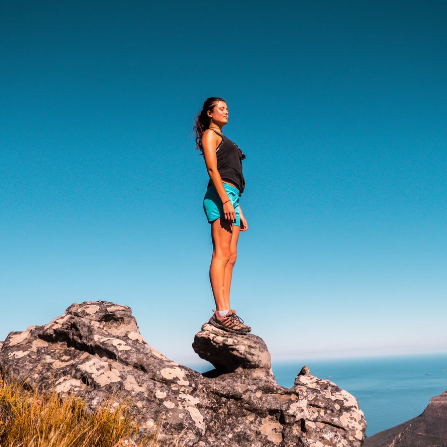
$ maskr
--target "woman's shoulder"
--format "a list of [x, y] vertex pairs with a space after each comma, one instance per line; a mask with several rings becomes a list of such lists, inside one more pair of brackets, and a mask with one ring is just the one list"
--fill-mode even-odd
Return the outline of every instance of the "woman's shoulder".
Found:
[[211, 142], [212, 141], [219, 142], [223, 139], [223, 135], [220, 135], [210, 129], [206, 129], [202, 137], [202, 141], [207, 141]]
[[217, 148], [223, 140], [223, 138], [210, 129], [206, 129], [202, 137], [202, 147], [205, 143], [205, 146], [207, 146], [211, 148]]

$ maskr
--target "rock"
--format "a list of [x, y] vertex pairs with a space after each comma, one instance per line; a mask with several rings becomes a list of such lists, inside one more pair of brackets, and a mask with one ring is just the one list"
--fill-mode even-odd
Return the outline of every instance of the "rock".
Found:
[[62, 316], [43, 326], [33, 326], [22, 332], [13, 332], [9, 334], [0, 352], [0, 369], [22, 381], [26, 379], [29, 386], [46, 390], [55, 390], [62, 394], [72, 394], [86, 399], [92, 409], [110, 396], [130, 397], [133, 402], [133, 410], [137, 414], [140, 431], [144, 433], [154, 431], [158, 420], [165, 416], [169, 417], [169, 427], [165, 431], [166, 436], [173, 436], [186, 428], [191, 440], [195, 442], [202, 436], [204, 429], [203, 418], [198, 408], [197, 387], [202, 378], [200, 374], [170, 360], [149, 345], [143, 340], [130, 308], [109, 302], [87, 302], [70, 306]]
[[122, 438], [124, 439], [120, 439], [113, 447], [141, 447], [131, 439], [129, 438]]
[[381, 432], [371, 437], [367, 438], [364, 444], [365, 447], [443, 447], [447, 446], [447, 391], [440, 395], [432, 398], [427, 407], [421, 415], [411, 420], [387, 430]]
[[260, 337], [250, 334], [242, 335], [226, 332], [207, 323], [202, 326], [202, 330], [195, 336], [193, 346], [194, 351], [203, 359], [211, 363], [217, 370], [221, 370], [227, 372], [232, 372], [239, 369], [256, 370], [264, 371], [265, 374], [273, 376], [271, 365], [271, 357], [266, 345]]
[[[307, 366], [303, 366], [299, 373], [298, 372], [298, 376], [307, 375], [311, 375], [310, 370]], [[296, 383], [295, 384], [296, 386]]]
[[214, 374], [202, 375], [168, 359], [144, 341], [129, 307], [107, 302], [85, 302], [70, 306], [64, 314], [46, 325], [29, 327], [25, 332], [10, 332], [0, 351], [0, 367], [5, 374], [27, 381], [29, 386], [46, 390], [55, 390], [61, 394], [72, 394], [86, 399], [90, 408], [94, 408], [110, 396], [120, 396], [131, 400], [141, 435], [154, 433], [159, 422], [162, 427], [160, 445], [178, 443], [185, 446], [221, 446], [231, 447], [298, 446], [302, 447], [343, 446], [361, 447], [364, 437], [365, 421], [354, 397], [331, 382], [313, 377], [305, 366], [296, 378], [294, 388], [288, 389], [277, 385], [271, 370], [270, 355], [262, 339], [254, 335], [234, 335], [205, 324], [195, 338], [193, 347], [200, 356], [212, 362], [217, 368]]

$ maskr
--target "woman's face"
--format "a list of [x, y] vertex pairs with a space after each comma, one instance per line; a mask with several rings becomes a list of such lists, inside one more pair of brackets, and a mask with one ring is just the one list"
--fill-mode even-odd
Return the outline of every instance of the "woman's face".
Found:
[[228, 109], [226, 103], [223, 101], [218, 101], [214, 107], [212, 111], [208, 111], [208, 115], [211, 117], [212, 121], [221, 127], [228, 123], [228, 118], [229, 114]]

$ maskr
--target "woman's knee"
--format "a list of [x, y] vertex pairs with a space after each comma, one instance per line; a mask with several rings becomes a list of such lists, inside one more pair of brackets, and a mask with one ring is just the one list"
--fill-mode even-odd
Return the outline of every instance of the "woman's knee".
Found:
[[233, 265], [236, 263], [237, 256], [237, 252], [235, 249], [234, 251], [230, 251], [230, 254], [228, 262]]
[[226, 263], [230, 261], [231, 257], [231, 253], [230, 249], [222, 248], [213, 251], [213, 259], [221, 261]]

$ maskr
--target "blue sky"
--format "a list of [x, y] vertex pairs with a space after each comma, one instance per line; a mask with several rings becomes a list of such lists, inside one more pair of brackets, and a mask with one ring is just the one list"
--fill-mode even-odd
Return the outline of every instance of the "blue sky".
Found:
[[243, 165], [248, 188], [240, 200], [251, 229], [241, 236], [232, 292], [232, 306], [267, 343], [274, 359], [447, 351], [445, 330], [447, 275], [446, 195], [447, 191], [447, 5], [441, 1], [316, 1], [242, 2], [44, 1], [6, 0], [0, 5], [0, 340], [10, 331], [48, 322], [75, 301], [108, 300], [131, 306], [147, 342], [177, 361], [195, 361], [191, 345], [194, 335], [210, 316], [213, 302], [208, 280], [211, 245], [209, 230], [201, 205], [208, 178], [202, 160], [194, 150], [193, 119], [208, 96], [226, 97], [231, 119], [224, 132], [248, 155]]

